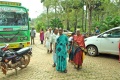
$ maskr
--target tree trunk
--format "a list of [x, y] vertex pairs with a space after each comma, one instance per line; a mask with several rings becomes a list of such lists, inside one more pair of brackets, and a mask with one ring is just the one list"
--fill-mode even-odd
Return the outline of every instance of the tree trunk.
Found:
[[83, 7], [82, 19], [82, 30], [84, 33], [84, 9]]
[[67, 30], [70, 30], [69, 25], [69, 19], [67, 17]]
[[48, 13], [49, 15], [49, 7], [47, 7], [47, 27], [49, 27], [49, 18]]
[[67, 16], [66, 23], [67, 30], [70, 30], [69, 25], [69, 14], [68, 3], [67, 4], [68, 0], [66, 0], [66, 12]]
[[[84, 13], [84, 6], [82, 8], [83, 11], [82, 16], [82, 31], [85, 32], [85, 28], [84, 25], [85, 21], [84, 23], [85, 18]], [[84, 0], [81, 2], [84, 4]]]
[[75, 24], [74, 32], [76, 32], [77, 26], [77, 11], [75, 9], [75, 22], [74, 26]]
[[87, 13], [88, 15], [87, 10], [87, 5], [86, 7], [86, 11], [85, 15], [86, 13], [85, 22], [85, 32], [86, 32], [87, 20]]
[[58, 27], [56, 22], [57, 20], [56, 21], [57, 17], [56, 8], [56, 0], [55, 3], [55, 26], [52, 27]]
[[88, 33], [90, 37], [91, 34], [91, 30], [92, 18], [92, 10], [93, 9], [89, 8], [89, 12], [88, 21], [89, 25], [88, 26]]
[[100, 15], [98, 11], [98, 21], [100, 21]]
[[67, 30], [70, 30], [69, 25], [69, 12], [67, 10], [67, 18], [66, 22]]

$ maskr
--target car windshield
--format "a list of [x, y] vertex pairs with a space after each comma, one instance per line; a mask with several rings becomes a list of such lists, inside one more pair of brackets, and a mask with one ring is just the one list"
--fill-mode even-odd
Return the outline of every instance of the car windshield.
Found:
[[107, 32], [101, 35], [104, 36], [105, 36], [109, 38], [119, 38], [120, 36], [120, 29], [114, 29], [116, 30], [112, 30]]
[[24, 8], [20, 8], [6, 7], [0, 7], [0, 26], [22, 26], [29, 25], [27, 23], [28, 19], [27, 14]]

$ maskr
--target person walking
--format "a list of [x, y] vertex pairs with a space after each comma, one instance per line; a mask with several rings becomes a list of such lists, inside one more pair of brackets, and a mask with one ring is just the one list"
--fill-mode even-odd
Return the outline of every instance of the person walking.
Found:
[[43, 29], [41, 29], [40, 34], [40, 38], [41, 44], [43, 44], [44, 38], [44, 33]]
[[53, 31], [53, 35], [52, 33], [51, 38], [50, 43], [51, 41], [50, 45], [50, 49], [53, 50], [53, 65], [51, 66], [55, 67], [56, 66], [56, 62], [57, 58], [55, 48], [56, 50], [56, 41], [59, 36], [58, 33], [58, 28], [55, 28]]
[[75, 34], [76, 33], [72, 33], [68, 40], [69, 41], [68, 48], [69, 60], [67, 61], [73, 63], [73, 56], [74, 52], [73, 41], [73, 37]]
[[74, 35], [73, 40], [74, 49], [75, 49], [73, 60], [75, 69], [79, 70], [80, 69], [82, 68], [83, 58], [83, 52], [87, 51], [85, 50], [85, 46], [84, 37], [81, 33], [80, 35], [80, 30], [78, 29], [77, 28], [76, 35]]
[[67, 51], [68, 37], [67, 36], [63, 34], [63, 30], [61, 27], [59, 30], [59, 37], [57, 38], [56, 45], [56, 53], [57, 57], [56, 70], [62, 72], [67, 73]]
[[30, 33], [31, 39], [31, 45], [36, 43], [34, 41], [34, 40], [36, 33], [34, 29], [33, 27]]
[[47, 28], [44, 34], [44, 46], [46, 46], [47, 34], [48, 30]]
[[46, 43], [47, 53], [48, 53], [52, 52], [50, 50], [50, 38], [52, 34], [51, 28], [49, 28], [49, 29], [46, 33]]

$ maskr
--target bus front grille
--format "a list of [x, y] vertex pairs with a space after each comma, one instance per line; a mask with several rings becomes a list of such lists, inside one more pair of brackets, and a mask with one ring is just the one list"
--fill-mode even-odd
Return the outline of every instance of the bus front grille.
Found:
[[8, 43], [13, 42], [17, 42], [17, 39], [19, 38], [15, 37], [13, 38], [0, 38], [0, 43], [5, 43], [3, 42]]

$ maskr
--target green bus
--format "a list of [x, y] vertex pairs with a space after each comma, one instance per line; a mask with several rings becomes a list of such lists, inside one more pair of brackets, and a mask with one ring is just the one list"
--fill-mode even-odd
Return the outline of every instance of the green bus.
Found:
[[2, 46], [6, 44], [6, 43], [10, 45], [9, 46], [10, 49], [21, 48], [25, 47], [30, 46], [30, 29], [29, 20], [30, 20], [29, 18], [28, 9], [25, 9], [27, 8], [21, 6], [21, 3], [17, 2], [12, 2], [0, 1], [0, 46]]

